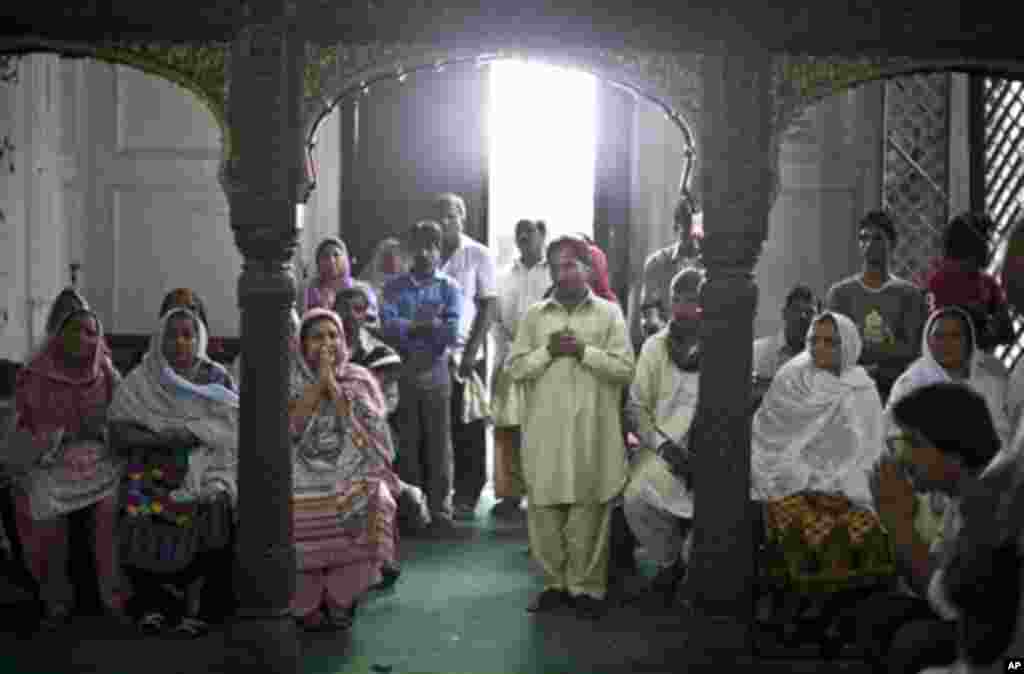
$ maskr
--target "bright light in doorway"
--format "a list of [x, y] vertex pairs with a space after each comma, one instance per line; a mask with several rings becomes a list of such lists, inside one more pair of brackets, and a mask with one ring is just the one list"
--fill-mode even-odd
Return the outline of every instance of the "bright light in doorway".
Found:
[[517, 253], [514, 241], [514, 223], [522, 218], [543, 219], [548, 223], [548, 238], [570, 232], [593, 233], [597, 112], [597, 85], [595, 77], [586, 73], [550, 66], [502, 59], [491, 64], [489, 126], [490, 142], [489, 219], [492, 247], [497, 250], [499, 266], [510, 263]]

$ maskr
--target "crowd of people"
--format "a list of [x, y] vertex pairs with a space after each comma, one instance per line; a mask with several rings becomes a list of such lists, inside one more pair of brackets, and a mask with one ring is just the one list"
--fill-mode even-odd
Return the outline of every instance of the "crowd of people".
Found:
[[[548, 238], [545, 221], [524, 219], [514, 225], [519, 257], [499, 272], [492, 251], [465, 234], [466, 203], [448, 192], [400, 239], [384, 239], [356, 280], [345, 241], [331, 236], [317, 246], [315, 272], [301, 290], [291, 329], [288, 419], [293, 461], [293, 540], [298, 566], [292, 612], [303, 629], [349, 629], [366, 592], [393, 585], [400, 576], [399, 533], [456, 536], [459, 521], [474, 520], [489, 476], [495, 488], [494, 516], [526, 521], [530, 553], [543, 573], [543, 587], [527, 611], [574, 610], [582, 619], [602, 617], [638, 545], [657, 568], [644, 593], [669, 606], [685, 599], [692, 546], [702, 334], [700, 241], [692, 229], [698, 206], [684, 197], [675, 212], [677, 242], [649, 257], [628, 319], [609, 283], [607, 257], [585, 234]], [[822, 303], [808, 285], [794, 285], [781, 306], [783, 329], [752, 344], [751, 487], [758, 551], [770, 540], [798, 541], [791, 581], [815, 572], [803, 565], [842, 522], [849, 525], [847, 555], [831, 558], [832, 571], [862, 572], [880, 539], [895, 561], [888, 583], [852, 609], [860, 639], [880, 671], [915, 671], [939, 665], [974, 671], [1007, 650], [1017, 624], [1020, 568], [1024, 367], [1008, 372], [993, 352], [1013, 339], [1010, 306], [1024, 307], [1024, 225], [1013, 238], [1001, 282], [986, 271], [993, 225], [986, 216], [965, 213], [947, 223], [942, 255], [916, 284], [889, 271], [898, 231], [888, 214], [877, 210], [858, 222], [862, 270], [830, 287]], [[199, 635], [234, 611], [230, 579], [236, 518], [240, 363], [228, 368], [209, 358], [207, 313], [196, 293], [180, 288], [165, 297], [147, 352], [123, 377], [113, 366], [99, 318], [78, 293], [65, 290], [53, 305], [46, 343], [27, 359], [16, 380], [14, 421], [5, 431], [3, 463], [15, 528], [7, 534], [38, 588], [42, 628], [56, 629], [69, 619], [75, 597], [67, 574], [70, 530], [84, 529], [100, 610], [149, 634]], [[493, 425], [494, 474], [486, 475], [487, 426]], [[485, 356], [488, 335], [495, 345], [490, 373]]]

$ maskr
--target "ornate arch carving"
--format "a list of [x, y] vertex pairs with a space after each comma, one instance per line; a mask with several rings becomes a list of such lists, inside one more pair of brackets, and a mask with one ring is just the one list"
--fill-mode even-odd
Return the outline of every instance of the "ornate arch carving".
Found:
[[443, 68], [445, 64], [502, 58], [518, 58], [585, 71], [656, 102], [678, 126], [695, 158], [699, 150], [700, 89], [699, 55], [681, 52], [586, 48], [553, 48], [489, 49], [478, 47], [466, 48], [378, 42], [369, 44], [340, 44], [325, 46], [310, 45], [307, 49], [306, 92], [304, 137], [308, 146], [312, 141], [319, 123], [342, 100], [376, 81], [407, 76], [418, 71]]

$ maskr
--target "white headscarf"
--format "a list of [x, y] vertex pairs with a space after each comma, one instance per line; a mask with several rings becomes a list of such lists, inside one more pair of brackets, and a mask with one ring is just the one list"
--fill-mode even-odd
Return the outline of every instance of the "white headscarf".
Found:
[[959, 307], [949, 306], [935, 310], [929, 317], [925, 325], [922, 337], [921, 355], [896, 381], [891, 390], [886, 410], [887, 415], [897, 401], [914, 390], [928, 385], [955, 381], [944, 367], [935, 359], [928, 342], [929, 336], [936, 322], [944, 316], [955, 315], [963, 320], [967, 327], [970, 342], [967, 358], [967, 378], [959, 382], [981, 395], [985, 400], [1003, 447], [1007, 446], [1012, 431], [1006, 410], [1007, 378], [991, 371], [983, 365], [985, 354], [977, 347], [976, 330], [970, 314]]
[[784, 365], [776, 375], [753, 421], [752, 436], [752, 497], [757, 500], [775, 500], [803, 491], [842, 492], [858, 506], [872, 509], [872, 499], [868, 485], [868, 470], [882, 453], [885, 438], [882, 405], [875, 383], [857, 363], [862, 349], [862, 342], [855, 324], [847, 316], [834, 312], [823, 312], [812, 321], [808, 334], [809, 342], [816, 324], [828, 316], [835, 322], [840, 342], [839, 376], [815, 366], [810, 347]]
[[142, 363], [129, 374], [117, 390], [109, 411], [111, 421], [131, 421], [159, 434], [169, 428], [185, 427], [198, 438], [202, 446], [190, 455], [186, 489], [197, 494], [209, 482], [219, 482], [235, 502], [237, 495], [236, 481], [237, 465], [239, 399], [235, 392], [219, 384], [195, 384], [175, 372], [168, 363], [163, 353], [163, 338], [172, 318], [180, 314], [188, 316], [197, 326], [195, 361], [223, 371], [223, 367], [209, 359], [204, 350], [207, 340], [205, 327], [195, 314], [180, 306], [167, 312], [161, 319]]

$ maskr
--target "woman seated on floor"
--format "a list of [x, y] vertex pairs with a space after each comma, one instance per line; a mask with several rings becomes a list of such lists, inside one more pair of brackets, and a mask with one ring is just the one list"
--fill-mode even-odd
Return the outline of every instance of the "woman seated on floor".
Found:
[[[379, 327], [379, 311], [376, 296], [372, 288], [366, 282], [355, 280], [350, 288], [339, 291], [334, 309], [342, 320], [351, 363], [366, 368], [375, 376], [384, 396], [396, 462], [398, 445], [395, 426], [391, 421], [399, 401], [399, 376], [401, 372], [401, 358], [395, 350], [376, 337], [375, 328]], [[399, 479], [398, 509], [397, 516], [398, 522], [413, 531], [421, 530], [429, 524], [430, 517], [425, 496], [419, 487], [405, 483]], [[392, 564], [386, 564], [382, 570], [383, 580], [375, 589], [386, 589], [396, 582], [401, 572], [397, 560]]]
[[18, 372], [15, 389], [16, 428], [7, 448], [8, 452], [18, 445], [26, 451], [17, 460], [14, 495], [18, 533], [27, 565], [38, 584], [43, 608], [42, 627], [53, 630], [69, 620], [72, 608], [67, 599], [68, 520], [73, 513], [90, 511], [89, 526], [101, 601], [107, 614], [120, 618], [122, 601], [116, 586], [118, 577], [115, 548], [116, 505], [120, 466], [108, 450], [106, 439], [107, 409], [120, 379], [109, 358], [98, 317], [88, 309], [78, 308], [65, 315], [44, 347]]
[[884, 416], [880, 398], [873, 380], [857, 363], [861, 350], [861, 339], [854, 323], [845, 315], [826, 311], [815, 318], [808, 333], [806, 350], [785, 364], [777, 373], [754, 417], [752, 431], [752, 498], [763, 503], [770, 551], [782, 552], [763, 558], [770, 575], [781, 574], [787, 588], [801, 588], [796, 597], [825, 599], [827, 594], [817, 592], [821, 578], [849, 578], [851, 573], [871, 573], [885, 568], [888, 546], [874, 512], [868, 474], [884, 448]]
[[382, 569], [396, 560], [394, 526], [399, 482], [392, 468], [394, 453], [386, 418], [386, 406], [377, 381], [369, 371], [351, 363], [342, 320], [334, 312], [316, 308], [304, 315], [299, 332], [299, 353], [294, 353], [289, 410], [290, 428], [293, 445], [293, 532], [298, 574], [292, 609], [301, 626], [307, 629], [347, 629], [352, 625], [358, 600], [366, 591], [382, 580]]
[[188, 308], [172, 308], [161, 320], [142, 363], [127, 376], [111, 407], [112, 443], [129, 462], [123, 482], [122, 561], [134, 588], [133, 611], [144, 634], [157, 634], [173, 624], [176, 635], [199, 637], [207, 631], [206, 618], [221, 618], [229, 609], [199, 601], [203, 582], [216, 592], [230, 586], [232, 515], [237, 496], [238, 397], [229, 373], [206, 356], [206, 324]]
[[[971, 314], [959, 307], [948, 306], [933, 311], [925, 325], [922, 338], [922, 354], [893, 385], [886, 410], [886, 417], [891, 419], [891, 412], [895, 404], [914, 390], [933, 384], [947, 382], [960, 383], [975, 391], [984, 399], [1003, 450], [1007, 448], [1012, 431], [1006, 408], [1007, 377], [1001, 372], [992, 370], [982, 350], [977, 347], [977, 334]], [[915, 528], [929, 544], [938, 533], [948, 499], [936, 493], [919, 493]], [[895, 431], [894, 424], [889, 420], [889, 431]]]

